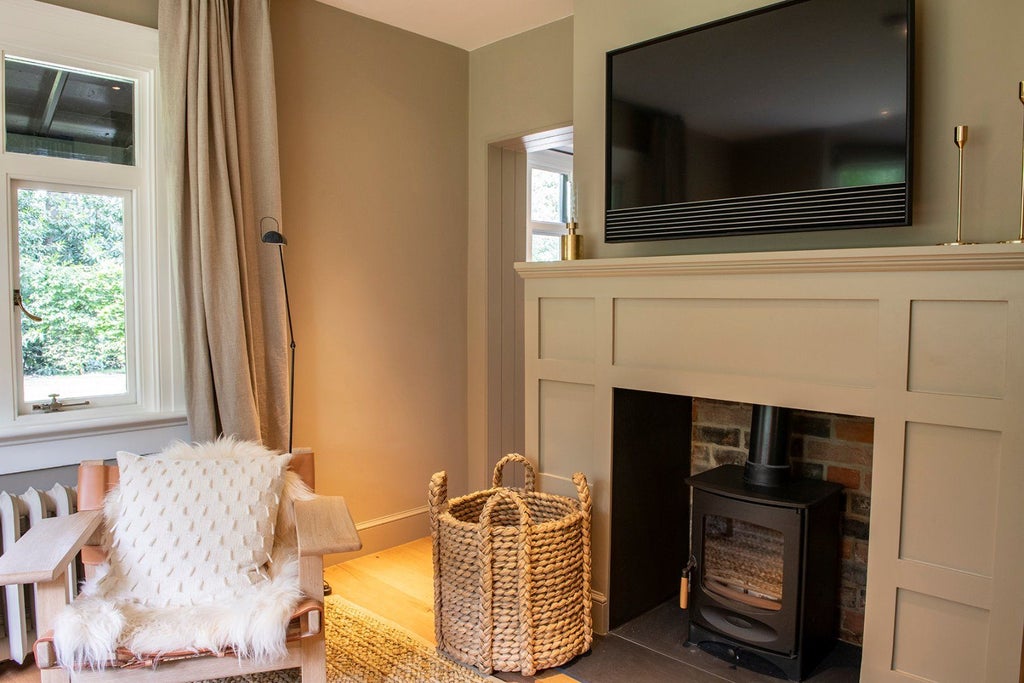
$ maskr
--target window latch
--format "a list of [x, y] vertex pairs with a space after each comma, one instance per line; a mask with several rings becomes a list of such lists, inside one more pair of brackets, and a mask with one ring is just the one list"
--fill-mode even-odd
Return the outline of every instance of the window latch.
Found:
[[89, 405], [89, 401], [67, 402], [58, 401], [59, 394], [49, 394], [50, 401], [46, 403], [36, 404], [32, 404], [32, 409], [46, 413], [59, 412], [68, 407], [73, 407]]
[[35, 322], [41, 322], [42, 318], [33, 314], [26, 309], [24, 305], [20, 289], [13, 289], [13, 305], [18, 308], [20, 308], [23, 314], [31, 320]]

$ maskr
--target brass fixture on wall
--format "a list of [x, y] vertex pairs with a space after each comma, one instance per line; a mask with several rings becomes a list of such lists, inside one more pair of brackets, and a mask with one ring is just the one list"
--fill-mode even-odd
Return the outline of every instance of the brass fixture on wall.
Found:
[[566, 222], [567, 234], [561, 236], [560, 240], [561, 244], [561, 260], [577, 260], [582, 259], [582, 243], [583, 237], [577, 233], [578, 225], [575, 221]]

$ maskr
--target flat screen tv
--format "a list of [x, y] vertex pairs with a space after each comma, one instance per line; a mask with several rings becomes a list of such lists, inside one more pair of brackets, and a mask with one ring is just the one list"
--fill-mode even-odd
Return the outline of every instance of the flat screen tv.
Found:
[[777, 4], [610, 52], [607, 56], [606, 176], [606, 242], [618, 242], [764, 233], [910, 225], [911, 219], [913, 0], [798, 0]]

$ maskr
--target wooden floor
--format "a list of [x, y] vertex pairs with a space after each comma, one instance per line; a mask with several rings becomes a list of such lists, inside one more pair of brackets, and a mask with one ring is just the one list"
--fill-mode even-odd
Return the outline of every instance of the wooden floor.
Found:
[[[395, 623], [435, 644], [433, 614], [433, 583], [431, 538], [424, 538], [403, 545], [326, 568], [325, 576], [335, 593]], [[568, 683], [577, 680], [558, 672], [541, 672], [536, 678], [524, 677], [514, 674], [498, 674], [505, 681], [542, 681], [554, 683]]]

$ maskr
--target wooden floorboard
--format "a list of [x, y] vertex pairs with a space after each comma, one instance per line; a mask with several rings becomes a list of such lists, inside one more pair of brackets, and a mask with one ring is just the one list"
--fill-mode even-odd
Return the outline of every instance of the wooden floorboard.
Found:
[[23, 665], [19, 665], [12, 661], [0, 662], [0, 680], [4, 683], [40, 683], [40, 674], [39, 669], [35, 667], [34, 663], [30, 663]]
[[434, 642], [432, 571], [424, 576], [423, 565], [431, 568], [431, 546], [428, 538], [329, 567], [325, 571], [325, 577], [336, 594], [411, 631], [430, 642]]
[[[409, 543], [329, 567], [325, 571], [325, 577], [336, 594], [372, 612], [377, 614], [435, 644], [433, 614], [433, 571], [431, 538], [422, 538]], [[554, 683], [572, 683], [577, 680], [555, 671], [541, 673], [536, 677], [526, 677], [513, 674], [497, 674], [506, 681], [542, 681]]]

